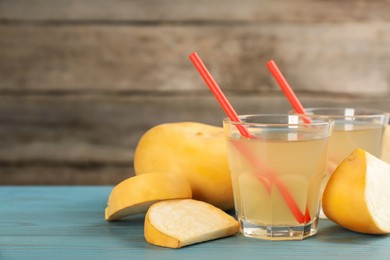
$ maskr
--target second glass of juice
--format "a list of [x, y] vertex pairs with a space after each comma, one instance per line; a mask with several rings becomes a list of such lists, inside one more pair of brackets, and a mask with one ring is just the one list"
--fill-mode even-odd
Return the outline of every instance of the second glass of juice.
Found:
[[323, 118], [295, 115], [250, 115], [246, 116], [239, 116], [240, 122], [234, 122], [228, 119], [224, 119], [224, 127], [227, 140], [228, 159], [232, 180], [235, 204], [236, 214], [241, 226], [241, 231], [245, 236], [270, 240], [299, 240], [314, 235], [317, 231], [318, 217], [322, 185], [326, 175], [326, 167], [328, 143], [332, 128], [333, 122]]
[[[334, 121], [334, 127], [329, 144], [329, 155], [327, 165], [327, 173], [324, 185], [324, 188], [333, 172], [342, 161], [357, 148], [361, 148], [379, 158], [381, 157], [383, 137], [385, 128], [389, 120], [389, 114], [379, 110], [363, 108], [344, 108], [322, 107], [314, 107], [312, 108], [305, 108], [306, 114], [313, 115], [322, 116]], [[321, 219], [326, 217], [321, 208], [320, 215]]]
[[328, 172], [327, 179], [329, 179], [332, 173], [339, 164], [350, 154], [356, 149], [359, 148], [363, 149], [375, 156], [379, 158], [381, 157], [384, 130], [389, 120], [389, 114], [378, 110], [362, 108], [334, 108], [327, 107], [323, 108], [306, 108], [306, 113], [312, 115], [324, 116], [334, 121], [335, 123], [334, 129], [330, 140], [329, 149]]

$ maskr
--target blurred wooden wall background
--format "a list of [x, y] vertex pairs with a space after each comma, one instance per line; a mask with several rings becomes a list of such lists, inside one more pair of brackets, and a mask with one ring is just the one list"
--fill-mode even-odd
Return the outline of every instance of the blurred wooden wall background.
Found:
[[196, 1], [178, 0], [0, 0], [0, 184], [114, 184], [133, 174], [132, 163], [133, 152], [142, 133], [156, 124], [178, 121], [197, 121], [221, 126], [222, 112], [188, 59], [190, 52], [197, 51], [240, 113], [286, 112], [290, 107], [264, 65], [270, 58], [275, 60], [305, 106], [355, 106], [377, 108], [390, 112], [390, 1], [351, 0], [335, 1], [313, 0], [200, 0]]

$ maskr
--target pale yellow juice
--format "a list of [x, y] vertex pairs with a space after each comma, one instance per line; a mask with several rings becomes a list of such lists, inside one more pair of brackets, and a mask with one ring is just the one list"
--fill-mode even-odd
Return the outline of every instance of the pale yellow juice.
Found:
[[[266, 174], [271, 173], [275, 175], [288, 189], [303, 214], [308, 210], [312, 219], [318, 215], [322, 186], [326, 173], [326, 165], [328, 142], [328, 138], [313, 139], [307, 140], [268, 140], [258, 139], [254, 140], [229, 138], [227, 143], [229, 164], [231, 172], [237, 216], [240, 221], [248, 221], [256, 225], [267, 226], [295, 226], [304, 225], [308, 223], [299, 223], [292, 213], [277, 186], [268, 178], [267, 180]], [[241, 147], [245, 147], [250, 153], [256, 155], [256, 159], [267, 168], [268, 173], [264, 173], [264, 169], [255, 168], [253, 164], [248, 159], [246, 155], [242, 153], [242, 149], [238, 149], [237, 141]]]
[[367, 151], [375, 156], [380, 158], [382, 149], [382, 139], [384, 131], [384, 127], [380, 125], [352, 124], [354, 125], [343, 124], [339, 123], [339, 126], [336, 122], [336, 126], [333, 132], [329, 144], [329, 160], [328, 165], [329, 177], [338, 165], [350, 154], [357, 148], [361, 148]]

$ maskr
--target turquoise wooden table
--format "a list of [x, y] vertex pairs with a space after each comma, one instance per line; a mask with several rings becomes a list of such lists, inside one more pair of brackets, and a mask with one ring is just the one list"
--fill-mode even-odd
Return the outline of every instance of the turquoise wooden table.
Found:
[[179, 249], [169, 249], [157, 247], [146, 243], [143, 236], [143, 216], [138, 216], [121, 221], [110, 223], [105, 222], [103, 214], [107, 199], [112, 187], [87, 187], [83, 186], [71, 187], [15, 187], [1, 186], [0, 191], [0, 259], [142, 259], [292, 259], [390, 259], [390, 236], [373, 236], [360, 234], [348, 231], [326, 220], [321, 220], [318, 234], [311, 238], [301, 241], [272, 242], [246, 238], [240, 235], [190, 246]]

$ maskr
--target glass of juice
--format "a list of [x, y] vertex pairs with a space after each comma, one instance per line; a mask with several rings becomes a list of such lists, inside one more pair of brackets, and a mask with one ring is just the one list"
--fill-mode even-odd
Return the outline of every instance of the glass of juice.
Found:
[[[389, 114], [385, 112], [373, 109], [359, 108], [343, 108], [320, 107], [316, 108], [305, 108], [306, 114], [324, 116], [334, 121], [335, 125], [330, 139], [329, 148], [329, 154], [327, 168], [327, 175], [325, 183], [326, 184], [336, 167], [350, 154], [357, 148], [361, 148], [381, 159], [382, 145], [384, 132], [389, 120]], [[326, 218], [321, 209], [320, 218]]]
[[378, 110], [361, 108], [323, 108], [305, 108], [307, 114], [323, 116], [327, 117], [335, 122], [335, 126], [330, 140], [328, 170], [328, 178], [338, 165], [351, 153], [357, 148], [361, 148], [379, 158], [381, 157], [382, 147], [382, 141], [385, 128], [387, 126], [389, 119], [389, 114]]
[[269, 240], [300, 240], [313, 235], [317, 232], [318, 217], [322, 187], [326, 174], [326, 164], [329, 139], [334, 122], [323, 117], [295, 115], [244, 115], [239, 117], [239, 121], [235, 122], [225, 118], [223, 122], [227, 143], [228, 161], [232, 179], [236, 216], [241, 226], [241, 231], [245, 236]]

